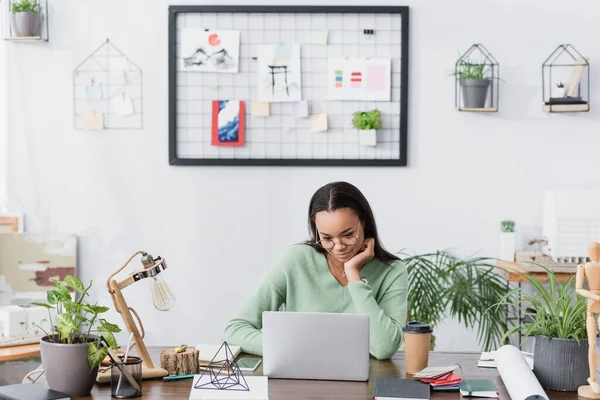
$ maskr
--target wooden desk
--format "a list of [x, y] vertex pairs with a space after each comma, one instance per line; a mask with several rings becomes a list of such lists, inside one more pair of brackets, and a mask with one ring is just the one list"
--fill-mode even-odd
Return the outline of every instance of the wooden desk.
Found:
[[[371, 364], [370, 378], [368, 382], [311, 381], [305, 380], [289, 380], [273, 379], [269, 380], [269, 400], [302, 400], [306, 399], [315, 400], [371, 400], [375, 383], [377, 377], [396, 377], [405, 378], [405, 364], [404, 353], [397, 353], [391, 360], [383, 361], [372, 359]], [[492, 379], [500, 391], [500, 399], [510, 399], [505, 387], [496, 369], [484, 368], [477, 368], [477, 361], [480, 355], [472, 353], [453, 353], [431, 352], [429, 366], [451, 365], [454, 361], [460, 363], [467, 378], [488, 378]], [[146, 380], [142, 382], [143, 399], [188, 399], [192, 385], [193, 379], [188, 379], [165, 382], [161, 380]], [[111, 389], [110, 384], [95, 385], [92, 395], [86, 399], [105, 399], [110, 398]], [[461, 399], [459, 392], [432, 392], [431, 399]], [[546, 391], [550, 399], [578, 399], [577, 392], [566, 393]], [[259, 375], [263, 374], [260, 366], [254, 374]], [[159, 351], [151, 351], [153, 359]], [[253, 373], [243, 373], [249, 375]]]
[[5, 361], [9, 361], [22, 359], [41, 355], [40, 354], [40, 346], [38, 342], [34, 344], [30, 344], [17, 346], [6, 347], [0, 348], [0, 362]]
[[[541, 282], [547, 282], [547, 272], [535, 272], [527, 271], [520, 262], [512, 262], [500, 260], [496, 260], [496, 265], [505, 278], [510, 282], [514, 282], [518, 283], [529, 282], [525, 276], [531, 276]], [[576, 273], [564, 272], [554, 272], [557, 281], [564, 283]]]

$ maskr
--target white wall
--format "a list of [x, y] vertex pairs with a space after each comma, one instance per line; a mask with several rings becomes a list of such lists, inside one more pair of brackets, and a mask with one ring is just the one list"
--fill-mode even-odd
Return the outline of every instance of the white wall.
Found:
[[[128, 289], [127, 298], [144, 320], [149, 344], [217, 342], [227, 318], [257, 281], [275, 255], [288, 246], [307, 237], [306, 216], [309, 197], [320, 185], [333, 180], [347, 180], [357, 185], [372, 203], [384, 243], [392, 252], [406, 248], [421, 252], [455, 247], [461, 254], [499, 255], [499, 220], [510, 217], [529, 232], [538, 232], [542, 221], [542, 194], [545, 189], [588, 188], [597, 184], [600, 167], [598, 128], [600, 109], [591, 102], [592, 112], [568, 115], [545, 114], [541, 110], [541, 63], [559, 43], [571, 43], [592, 60], [592, 99], [598, 99], [596, 83], [600, 50], [597, 45], [600, 28], [596, 21], [600, 6], [595, 0], [534, 1], [530, 0], [404, 1], [410, 8], [409, 168], [347, 168], [171, 167], [167, 160], [167, 2], [154, 0], [52, 0], [49, 43], [9, 44], [9, 207], [26, 213], [28, 230], [80, 234], [79, 263], [81, 278], [95, 281], [94, 297], [105, 304], [110, 301], [104, 285], [105, 278], [139, 248], [165, 257], [171, 267], [164, 275], [178, 296], [177, 308], [162, 314], [153, 309], [145, 282]], [[84, 132], [72, 129], [72, 69], [107, 37], [144, 70], [144, 130]], [[454, 110], [452, 69], [458, 53], [477, 41], [483, 43], [501, 63], [500, 113], [494, 114], [459, 113]], [[439, 328], [438, 350], [477, 349], [473, 334], [465, 336], [456, 324]], [[399, 3], [382, 0], [381, 5]]]

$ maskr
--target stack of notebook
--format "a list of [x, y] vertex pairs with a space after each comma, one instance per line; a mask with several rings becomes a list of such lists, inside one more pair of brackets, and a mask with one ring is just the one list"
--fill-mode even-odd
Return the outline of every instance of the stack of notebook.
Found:
[[424, 383], [430, 384], [433, 390], [440, 391], [458, 391], [462, 378], [454, 373], [454, 370], [459, 366], [455, 365], [440, 367], [428, 367], [414, 374], [414, 377], [419, 379]]

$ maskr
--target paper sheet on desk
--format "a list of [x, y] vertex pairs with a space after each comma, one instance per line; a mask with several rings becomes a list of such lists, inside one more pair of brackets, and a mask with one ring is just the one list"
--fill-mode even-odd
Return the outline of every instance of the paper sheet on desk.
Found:
[[[250, 390], [234, 390], [228, 389], [224, 390], [216, 389], [211, 389], [211, 377], [208, 373], [204, 375], [196, 375], [194, 378], [189, 400], [268, 400], [268, 378], [264, 376], [244, 376], [245, 381]], [[200, 389], [194, 388], [201, 385], [205, 385]]]
[[[482, 352], [479, 360], [477, 366], [485, 368], [496, 368], [495, 358], [496, 356], [496, 351], [492, 351], [490, 352]], [[530, 368], [533, 370], [533, 353], [523, 352], [521, 352]]]
[[496, 355], [495, 360], [498, 371], [503, 381], [512, 400], [548, 400], [548, 397], [530, 368], [521, 352], [515, 346], [505, 345], [496, 351]]

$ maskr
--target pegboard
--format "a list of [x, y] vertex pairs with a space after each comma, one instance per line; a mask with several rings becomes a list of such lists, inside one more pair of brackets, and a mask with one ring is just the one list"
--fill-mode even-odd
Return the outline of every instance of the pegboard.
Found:
[[[330, 166], [407, 166], [408, 36], [408, 7], [264, 6], [169, 6], [169, 161], [171, 165], [281, 165]], [[269, 117], [254, 117], [250, 111], [252, 101], [260, 98], [257, 80], [259, 45], [291, 43], [300, 45], [301, 83], [301, 98], [308, 101], [311, 114], [327, 114], [328, 130], [323, 132], [311, 131], [311, 118], [295, 118], [292, 102], [271, 102]], [[391, 59], [391, 91], [389, 101], [328, 100], [328, 60], [334, 58]], [[189, 71], [183, 65], [182, 32], [189, 29], [239, 31], [239, 65], [236, 73]], [[214, 146], [212, 142], [213, 100], [242, 100], [245, 105], [243, 146]], [[359, 145], [359, 133], [352, 125], [353, 112], [377, 109], [381, 112], [382, 128], [377, 131], [377, 145], [372, 147]], [[314, 32], [328, 30], [327, 44], [315, 43]]]

